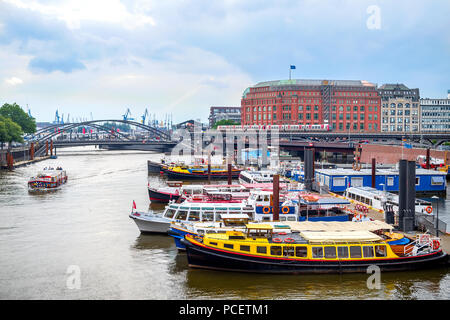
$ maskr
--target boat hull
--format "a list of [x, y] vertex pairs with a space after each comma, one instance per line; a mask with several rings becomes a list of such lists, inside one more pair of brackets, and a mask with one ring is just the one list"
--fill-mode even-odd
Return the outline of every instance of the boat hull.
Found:
[[162, 203], [167, 203], [172, 200], [177, 200], [182, 196], [180, 195], [171, 194], [167, 193], [159, 192], [156, 190], [150, 188], [148, 189], [149, 197], [149, 198], [151, 202]]
[[[207, 180], [208, 178], [208, 174], [206, 173], [187, 173], [175, 172], [170, 170], [166, 170], [165, 172], [168, 177], [173, 179], [186, 180]], [[213, 179], [227, 179], [228, 177], [228, 173], [226, 172], [224, 173], [211, 173], [210, 178]], [[240, 173], [235, 171], [231, 173], [232, 178], [238, 178], [239, 174]]]
[[166, 234], [170, 227], [170, 222], [158, 217], [152, 218], [142, 218], [132, 213], [129, 217], [134, 220], [134, 221], [138, 227], [141, 233], [151, 233]]
[[448, 255], [441, 250], [436, 252], [424, 255], [412, 257], [405, 257], [393, 259], [364, 259], [348, 261], [342, 260], [327, 261], [323, 260], [319, 261], [261, 257], [250, 255], [231, 253], [220, 249], [216, 249], [193, 243], [185, 239], [180, 240], [186, 248], [189, 267], [228, 271], [263, 273], [298, 274], [327, 273], [367, 273], [368, 267], [375, 265], [379, 267], [381, 272], [390, 271], [401, 271], [431, 268], [448, 265]]

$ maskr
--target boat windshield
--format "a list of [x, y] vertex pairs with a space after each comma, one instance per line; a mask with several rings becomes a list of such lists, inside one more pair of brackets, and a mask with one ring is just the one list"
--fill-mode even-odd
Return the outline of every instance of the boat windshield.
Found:
[[176, 214], [175, 219], [182, 220], [186, 220], [188, 212], [189, 211], [183, 210], [181, 210]]
[[164, 212], [164, 217], [171, 219], [172, 219], [176, 211], [177, 210], [171, 209], [167, 209], [165, 213]]
[[213, 221], [214, 219], [214, 213], [210, 211], [207, 211], [202, 213], [202, 220], [205, 221]]

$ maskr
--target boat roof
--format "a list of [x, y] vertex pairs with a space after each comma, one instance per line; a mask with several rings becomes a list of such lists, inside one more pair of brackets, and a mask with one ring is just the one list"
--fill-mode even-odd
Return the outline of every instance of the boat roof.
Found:
[[[206, 210], [211, 209], [209, 210], [214, 210], [214, 208], [218, 208], [224, 210], [228, 208], [228, 209], [233, 210], [242, 210], [246, 205], [241, 202], [230, 203], [210, 202], [190, 202], [187, 200], [181, 203], [173, 203], [169, 204], [169, 207], [173, 209], [197, 209], [195, 208]], [[250, 206], [248, 210], [253, 210]]]
[[344, 221], [340, 222], [324, 221], [323, 222], [319, 221], [311, 222], [313, 221], [306, 221], [300, 222], [288, 221], [282, 222], [289, 226], [292, 230], [303, 231], [334, 231], [338, 232], [361, 231], [391, 230], [392, 230], [393, 226], [382, 221], [376, 220], [372, 221], [360, 221], [362, 222]]
[[273, 230], [273, 226], [269, 224], [246, 224], [246, 228], [249, 229], [268, 230]]
[[223, 219], [249, 219], [249, 216], [246, 214], [220, 214], [220, 217]]
[[[364, 176], [372, 174], [372, 168], [364, 168], [359, 170], [359, 171], [351, 169], [341, 168], [335, 168], [333, 169], [318, 169], [314, 170], [319, 174], [323, 174], [331, 176]], [[416, 168], [416, 176], [425, 175], [446, 175], [446, 173], [435, 170], [429, 170], [421, 168]], [[399, 175], [399, 169], [376, 169], [376, 175], [397, 176]]]
[[339, 241], [346, 242], [376, 241], [382, 240], [382, 238], [369, 231], [358, 230], [360, 231], [304, 231], [300, 232], [301, 236], [307, 240], [313, 242]]

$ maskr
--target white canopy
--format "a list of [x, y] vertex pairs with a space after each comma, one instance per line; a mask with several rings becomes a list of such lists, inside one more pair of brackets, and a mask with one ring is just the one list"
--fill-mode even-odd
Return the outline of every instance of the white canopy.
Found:
[[365, 231], [388, 230], [392, 230], [394, 226], [381, 221], [376, 220], [372, 221], [367, 221], [355, 222], [351, 221], [339, 222], [331, 222], [333, 221], [325, 222], [318, 221], [316, 222], [307, 221], [299, 222], [290, 222], [292, 221], [283, 222], [284, 224], [289, 225], [292, 230], [303, 231]]
[[328, 241], [345, 242], [352, 242], [373, 241], [377, 241], [382, 240], [382, 238], [369, 231], [329, 231], [325, 232], [321, 231], [304, 231], [300, 233], [306, 240], [313, 242], [324, 242]]

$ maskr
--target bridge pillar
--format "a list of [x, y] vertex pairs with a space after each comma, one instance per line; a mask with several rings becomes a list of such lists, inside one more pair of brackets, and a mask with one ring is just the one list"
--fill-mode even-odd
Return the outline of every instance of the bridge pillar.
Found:
[[30, 160], [34, 160], [34, 153], [35, 151], [34, 142], [31, 143], [30, 152]]
[[48, 156], [48, 146], [49, 148], [48, 144], [48, 140], [47, 139], [45, 143], [46, 145], [46, 151], [45, 155]]

